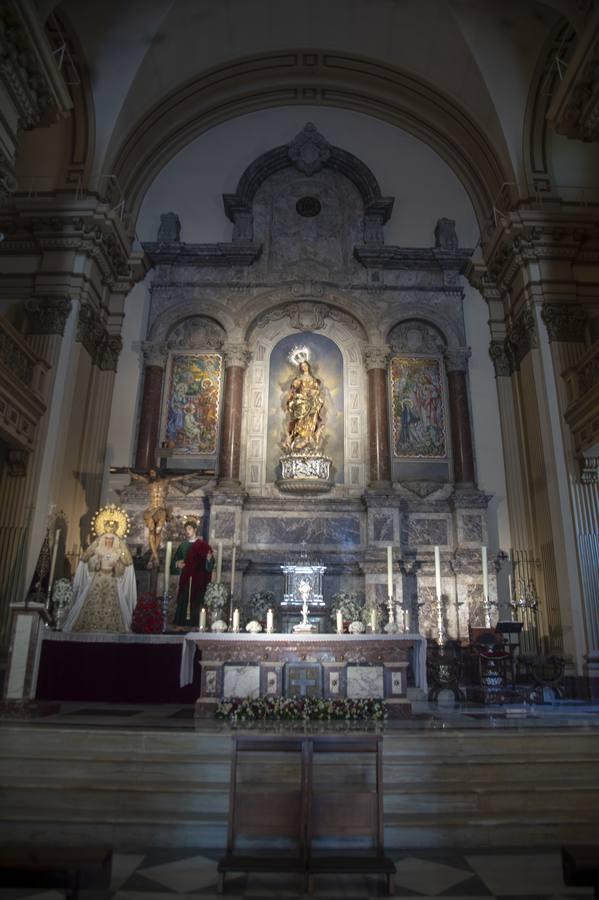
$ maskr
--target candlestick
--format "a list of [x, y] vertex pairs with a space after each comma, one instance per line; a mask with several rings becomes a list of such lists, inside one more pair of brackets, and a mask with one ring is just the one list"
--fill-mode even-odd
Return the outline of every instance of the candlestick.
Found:
[[482, 570], [484, 604], [485, 618], [485, 627], [490, 628], [491, 624], [489, 606], [488, 572], [488, 562], [487, 547], [484, 545], [481, 546]]
[[51, 597], [51, 591], [54, 579], [59, 542], [61, 534], [61, 529], [56, 529], [53, 545], [51, 564], [48, 585], [48, 596]]
[[484, 544], [481, 548], [482, 564], [483, 592], [485, 597], [485, 601], [488, 601], [488, 596], [489, 592], [488, 587], [488, 561], [487, 548]]
[[440, 602], [441, 596], [441, 577], [440, 554], [440, 547], [436, 545], [434, 548], [435, 574], [436, 584], [436, 593], [438, 601]]
[[240, 622], [240, 617], [239, 610], [240, 609], [236, 608], [233, 613], [233, 632], [239, 632]]
[[199, 627], [199, 631], [203, 632], [206, 631], [206, 624], [207, 616], [205, 607], [202, 607], [200, 612]]
[[191, 616], [191, 605], [192, 583], [192, 579], [191, 576], [189, 580], [188, 591], [188, 601], [186, 615], [186, 620], [190, 622]]
[[343, 618], [341, 610], [338, 610], [336, 614], [336, 619], [337, 631], [338, 635], [343, 633]]
[[439, 645], [443, 645], [444, 641], [444, 631], [442, 609], [441, 577], [440, 554], [440, 547], [436, 545], [434, 549], [435, 563], [435, 572], [436, 586], [437, 602], [438, 636]]
[[508, 574], [508, 601], [511, 605], [513, 595], [512, 592], [512, 579], [511, 574]]
[[166, 547], [165, 562], [165, 570], [164, 574], [165, 582], [165, 590], [167, 590], [168, 581], [170, 574], [171, 563], [172, 555], [172, 548], [173, 544], [172, 541], [167, 541]]
[[270, 608], [267, 612], [267, 633], [271, 634], [274, 629], [274, 621], [273, 610]]
[[377, 613], [374, 607], [371, 611], [371, 630], [373, 633], [377, 631]]
[[232, 552], [231, 565], [231, 575], [230, 588], [231, 596], [233, 596], [235, 581], [235, 573], [236, 551], [236, 546], [237, 545], [233, 544]]
[[222, 541], [218, 541], [217, 546], [217, 551], [216, 574], [216, 582], [219, 583], [221, 582], [222, 570], [222, 556], [223, 546]]
[[392, 549], [391, 545], [387, 545], [387, 574], [388, 596], [391, 597], [393, 596], [393, 588]]

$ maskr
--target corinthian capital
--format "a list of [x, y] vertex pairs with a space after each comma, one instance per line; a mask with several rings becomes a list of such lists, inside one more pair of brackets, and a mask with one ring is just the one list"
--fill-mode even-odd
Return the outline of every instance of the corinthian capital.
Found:
[[226, 368], [235, 366], [240, 367], [245, 369], [248, 365], [251, 359], [251, 354], [245, 342], [240, 342], [236, 343], [228, 342], [223, 345], [224, 360]]
[[166, 343], [162, 342], [155, 342], [147, 341], [141, 343], [141, 350], [145, 366], [155, 366], [165, 370], [168, 354], [168, 347]]
[[448, 373], [455, 372], [466, 372], [468, 368], [468, 360], [471, 356], [471, 352], [470, 348], [461, 347], [463, 348], [452, 348], [445, 351], [444, 355], [446, 370]]
[[33, 298], [26, 303], [25, 308], [27, 319], [27, 333], [34, 335], [56, 335], [63, 336], [67, 319], [71, 311], [72, 303], [68, 297], [56, 295], [49, 295]]
[[549, 342], [584, 342], [587, 319], [586, 310], [577, 304], [567, 303], [547, 303], [541, 309], [541, 316], [546, 326]]
[[375, 369], [382, 369], [386, 371], [390, 357], [390, 348], [386, 345], [368, 345], [363, 352], [363, 357], [364, 365], [367, 371]]

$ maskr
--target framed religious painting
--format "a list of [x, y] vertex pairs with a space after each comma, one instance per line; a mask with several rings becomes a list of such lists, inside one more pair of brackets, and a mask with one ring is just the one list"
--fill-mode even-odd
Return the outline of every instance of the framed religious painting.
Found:
[[170, 456], [215, 457], [217, 450], [222, 383], [222, 356], [217, 353], [182, 352], [171, 354], [163, 419], [162, 441]]
[[448, 454], [446, 426], [447, 420], [446, 395], [442, 362], [439, 357], [397, 355], [392, 358], [390, 368], [391, 389], [393, 453], [396, 458], [430, 460], [445, 460]]

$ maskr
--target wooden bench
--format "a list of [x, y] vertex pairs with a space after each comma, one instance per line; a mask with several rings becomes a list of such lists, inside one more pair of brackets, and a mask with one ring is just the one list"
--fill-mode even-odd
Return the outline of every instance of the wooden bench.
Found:
[[594, 888], [594, 896], [599, 900], [599, 846], [585, 845], [562, 847], [562, 862], [564, 882], [569, 886], [590, 886]]
[[65, 896], [71, 900], [76, 900], [80, 890], [106, 890], [110, 888], [112, 862], [112, 848], [106, 847], [78, 848], [17, 846], [0, 848], [0, 887], [5, 888], [35, 888], [65, 891]]

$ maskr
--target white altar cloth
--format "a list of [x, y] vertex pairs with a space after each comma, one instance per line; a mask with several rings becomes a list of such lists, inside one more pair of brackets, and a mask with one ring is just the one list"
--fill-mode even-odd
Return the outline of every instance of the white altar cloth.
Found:
[[182, 649], [180, 673], [180, 687], [192, 683], [194, 662], [197, 645], [203, 642], [247, 642], [271, 644], [275, 641], [279, 643], [296, 643], [300, 642], [321, 643], [377, 641], [389, 642], [408, 641], [415, 642], [414, 655], [414, 671], [415, 687], [427, 692], [427, 677], [426, 668], [427, 646], [426, 638], [419, 634], [362, 634], [358, 635], [340, 634], [314, 634], [288, 633], [266, 634], [199, 632], [191, 632], [186, 634]]

